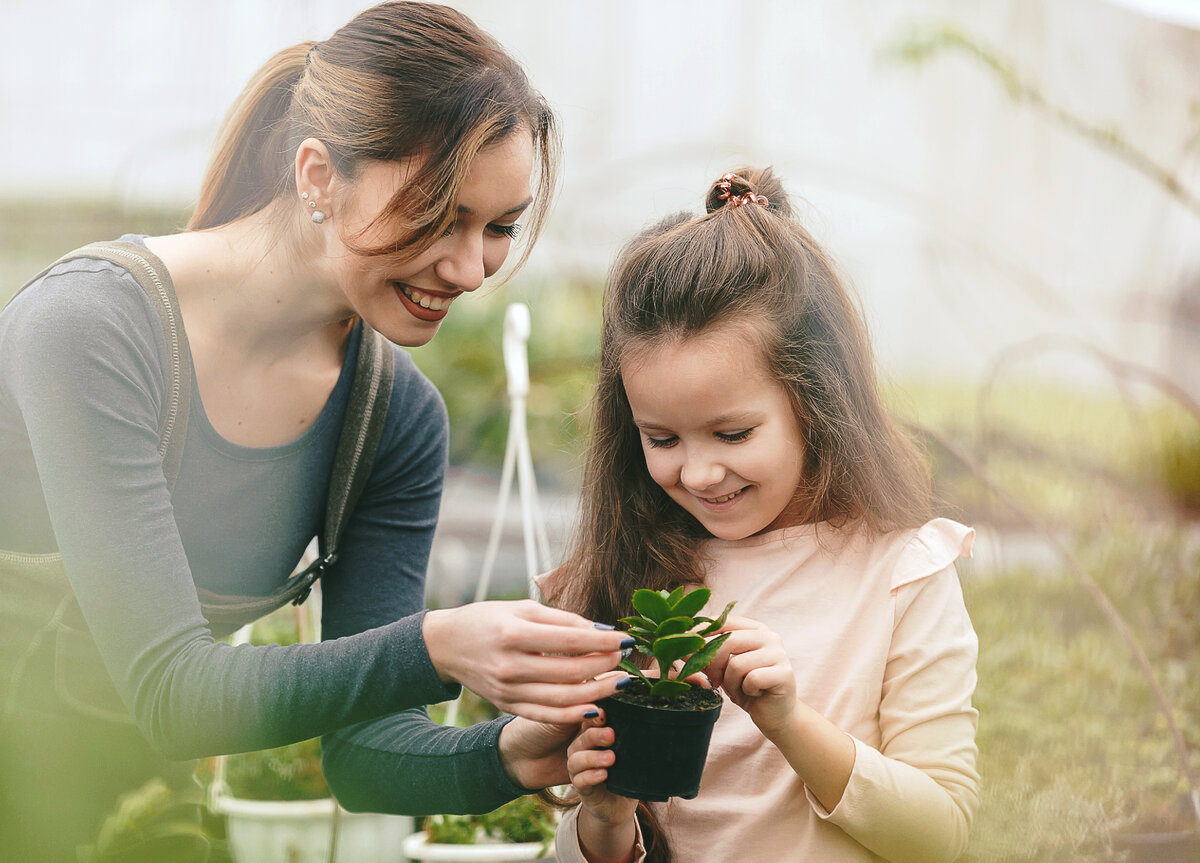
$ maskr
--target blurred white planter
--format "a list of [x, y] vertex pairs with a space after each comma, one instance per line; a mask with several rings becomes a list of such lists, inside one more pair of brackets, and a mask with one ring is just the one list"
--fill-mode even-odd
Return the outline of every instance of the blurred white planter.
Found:
[[422, 831], [408, 836], [403, 843], [403, 852], [408, 858], [421, 863], [485, 863], [552, 863], [556, 860], [552, 843], [543, 856], [539, 856], [544, 846], [540, 843], [509, 843], [468, 845], [429, 843], [427, 834]]
[[330, 856], [330, 846], [333, 833], [335, 804], [332, 799], [293, 801], [267, 801], [249, 800], [222, 795], [217, 799], [215, 808], [227, 817], [227, 833], [231, 854], [238, 863], [404, 863], [403, 840], [415, 829], [412, 817], [367, 813], [350, 813], [342, 809], [338, 814], [336, 855]]

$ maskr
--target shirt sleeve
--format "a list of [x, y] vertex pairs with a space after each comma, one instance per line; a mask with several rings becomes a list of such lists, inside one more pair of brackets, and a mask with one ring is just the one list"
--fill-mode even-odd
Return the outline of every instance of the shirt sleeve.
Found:
[[[78, 261], [22, 294], [6, 310], [0, 326], [0, 375], [25, 425], [62, 562], [84, 617], [121, 698], [149, 742], [167, 757], [179, 759], [274, 747], [456, 695], [457, 688], [442, 685], [429, 659], [421, 632], [421, 589], [445, 463], [445, 413], [440, 401], [423, 389], [400, 393], [422, 401], [393, 406], [407, 421], [390, 432], [395, 456], [372, 481], [374, 499], [351, 523], [355, 534], [330, 586], [333, 633], [322, 644], [235, 647], [215, 641], [203, 616], [180, 537], [157, 450], [159, 413], [164, 399], [166, 356], [155, 311], [132, 277], [99, 261]], [[379, 514], [390, 504], [398, 511], [390, 523]]]
[[[578, 831], [578, 818], [580, 806], [576, 806], [565, 813], [557, 828], [555, 838], [555, 858], [558, 863], [588, 863], [580, 845]], [[633, 863], [644, 863], [646, 856], [640, 822], [635, 817], [635, 838]]]
[[976, 683], [977, 639], [966, 610], [953, 559], [970, 551], [973, 531], [939, 519], [923, 528], [901, 553], [893, 581], [895, 620], [879, 712], [881, 743], [877, 749], [855, 739], [855, 765], [842, 798], [832, 812], [826, 812], [810, 793], [807, 797], [819, 816], [838, 826], [863, 846], [893, 863], [936, 863], [955, 860], [965, 849], [970, 823], [978, 798], [975, 736], [978, 714], [970, 702]]

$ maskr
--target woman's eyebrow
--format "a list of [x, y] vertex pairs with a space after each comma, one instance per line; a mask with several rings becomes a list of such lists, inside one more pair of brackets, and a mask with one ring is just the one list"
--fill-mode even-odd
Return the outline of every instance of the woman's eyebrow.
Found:
[[[531, 205], [533, 199], [530, 197], [520, 204], [506, 211], [500, 215], [501, 218], [521, 213]], [[464, 205], [460, 205], [456, 208], [458, 213], [464, 215], [474, 215], [475, 211], [471, 208]]]

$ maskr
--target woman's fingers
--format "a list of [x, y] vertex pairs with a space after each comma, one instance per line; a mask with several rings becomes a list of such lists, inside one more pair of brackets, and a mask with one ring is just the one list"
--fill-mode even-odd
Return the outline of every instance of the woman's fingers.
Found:
[[502, 624], [498, 633], [502, 646], [534, 652], [568, 655], [577, 655], [618, 652], [629, 637], [625, 633], [616, 631], [606, 625], [598, 625], [576, 614], [544, 606], [531, 600], [521, 600], [512, 602], [488, 602], [475, 604], [482, 613], [497, 613], [507, 625]]
[[542, 722], [577, 725], [587, 719], [588, 715], [599, 710], [596, 702], [611, 695], [629, 679], [627, 675], [621, 674], [570, 686], [534, 683], [503, 687], [489, 700], [502, 710]]
[[579, 616], [526, 600], [513, 602], [482, 602], [425, 614], [423, 632], [431, 661], [443, 681], [460, 683], [503, 710], [542, 722], [577, 723], [596, 701], [615, 692], [616, 680], [597, 681], [593, 679], [614, 668], [621, 659], [620, 651], [631, 639], [626, 634], [599, 627]]

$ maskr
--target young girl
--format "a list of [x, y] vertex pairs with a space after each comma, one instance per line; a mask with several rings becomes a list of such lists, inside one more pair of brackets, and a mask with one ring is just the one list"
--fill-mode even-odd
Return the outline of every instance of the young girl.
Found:
[[729, 701], [717, 722], [698, 798], [642, 805], [604, 790], [614, 734], [600, 718], [588, 720], [568, 751], [568, 769], [581, 803], [566, 815], [556, 840], [559, 861], [700, 860], [934, 863], [953, 860], [964, 848], [977, 792], [974, 692], [977, 645], [953, 564], [972, 549], [973, 530], [946, 519], [931, 519], [928, 476], [917, 451], [893, 424], [880, 401], [863, 319], [829, 259], [798, 221], [772, 172], [745, 170], [722, 177], [708, 190], [706, 215], [671, 217], [636, 237], [622, 253], [611, 276], [604, 317], [594, 428], [586, 465], [581, 530], [567, 562], [542, 582], [550, 602], [601, 621], [626, 616], [632, 590], [701, 582], [713, 590], [708, 612], [738, 600], [728, 639], [707, 674]]
[[[366, 10], [324, 41], [299, 44], [275, 54], [252, 80], [229, 113], [187, 231], [164, 236], [127, 235], [117, 261], [90, 255], [56, 265], [18, 294], [0, 316], [0, 855], [13, 861], [76, 861], [120, 795], [171, 769], [164, 761], [274, 747], [322, 734], [326, 777], [347, 808], [409, 813], [487, 811], [531, 789], [566, 780], [565, 749], [573, 727], [616, 683], [591, 679], [617, 663], [622, 635], [532, 602], [482, 603], [424, 613], [424, 581], [446, 464], [446, 412], [440, 396], [398, 345], [419, 346], [433, 338], [442, 320], [503, 265], [519, 231], [532, 242], [550, 200], [558, 143], [554, 115], [514, 59], [466, 16], [444, 5], [391, 1]], [[378, 441], [355, 502], [328, 508], [346, 514], [344, 535], [324, 562], [322, 644], [232, 647], [215, 639], [277, 606], [304, 599], [307, 581], [288, 578], [313, 534], [322, 533], [329, 490], [341, 466], [357, 460], [369, 438]], [[462, 684], [520, 717], [463, 730], [435, 727], [421, 706], [453, 697]], [[354, 395], [371, 386], [391, 399], [369, 424]], [[181, 387], [192, 382], [188, 420], [178, 426]], [[147, 124], [131, 103], [122, 106], [137, 131]], [[359, 355], [370, 357], [377, 376], [357, 372]], [[187, 359], [195, 375], [175, 373]]]

